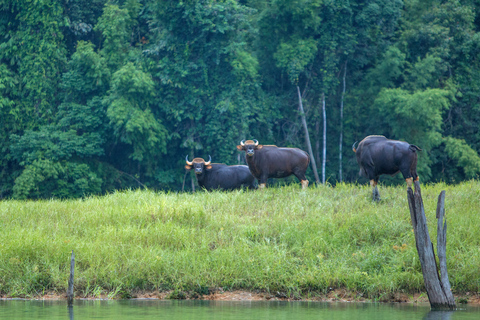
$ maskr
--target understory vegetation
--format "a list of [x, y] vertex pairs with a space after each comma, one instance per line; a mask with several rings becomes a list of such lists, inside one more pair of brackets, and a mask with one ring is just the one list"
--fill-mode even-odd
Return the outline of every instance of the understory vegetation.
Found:
[[[178, 193], [143, 191], [127, 191], [75, 200], [0, 201], [0, 295], [12, 297], [31, 297], [50, 292], [64, 293], [67, 287], [71, 251], [76, 252], [75, 291], [81, 297], [107, 295], [111, 298], [127, 298], [137, 290], [172, 291], [171, 297], [192, 297], [209, 292], [213, 288], [251, 290], [284, 295], [291, 298], [304, 298], [327, 293], [332, 290], [342, 288], [355, 292], [359, 297], [377, 299], [397, 293], [413, 294], [424, 291], [423, 279], [412, 230], [405, 187], [380, 187], [382, 202], [372, 203], [370, 186], [338, 183], [335, 187], [322, 186], [303, 191], [296, 185], [255, 191]], [[422, 185], [422, 193], [432, 242], [436, 245], [436, 203], [440, 190], [446, 190], [447, 254], [450, 281], [455, 294], [480, 291], [480, 217], [478, 213], [478, 201], [480, 197], [480, 181], [467, 181], [455, 186], [443, 184]]]

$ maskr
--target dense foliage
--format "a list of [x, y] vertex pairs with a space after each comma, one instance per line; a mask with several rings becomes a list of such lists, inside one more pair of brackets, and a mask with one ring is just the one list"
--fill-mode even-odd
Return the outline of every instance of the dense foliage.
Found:
[[[0, 198], [64, 198], [103, 193], [118, 189], [145, 187], [168, 190], [182, 189], [185, 156], [212, 157], [212, 161], [233, 164], [245, 162], [235, 147], [241, 139], [257, 139], [262, 143], [307, 149], [298, 111], [297, 85], [301, 91], [316, 163], [326, 162], [325, 178], [330, 183], [358, 180], [358, 168], [350, 146], [367, 135], [382, 134], [390, 138], [404, 140], [420, 146], [419, 173], [423, 182], [434, 181], [457, 182], [478, 177], [480, 173], [480, 31], [479, 2], [474, 0], [327, 0], [56, 0], [0, 0]], [[326, 145], [323, 141], [324, 126], [326, 130]], [[326, 116], [321, 112], [324, 99]], [[321, 158], [325, 146], [326, 158]], [[314, 180], [310, 169], [309, 180]]]

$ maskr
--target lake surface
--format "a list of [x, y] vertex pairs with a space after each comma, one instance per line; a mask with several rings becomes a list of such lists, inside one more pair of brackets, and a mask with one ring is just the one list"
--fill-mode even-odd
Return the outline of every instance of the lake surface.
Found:
[[252, 319], [307, 320], [312, 319], [347, 320], [360, 319], [364, 320], [385, 319], [392, 320], [399, 319], [436, 319], [447, 320], [470, 319], [480, 319], [480, 307], [474, 307], [460, 306], [457, 311], [450, 312], [430, 311], [430, 305], [370, 303], [349, 303], [254, 301], [213, 301], [141, 300], [76, 300], [73, 307], [69, 309], [66, 305], [66, 301], [16, 300], [1, 300], [0, 305], [0, 319], [48, 319], [52, 320], [63, 319], [103, 319], [126, 320], [167, 319], [171, 320], [182, 319], [224, 319], [229, 320]]

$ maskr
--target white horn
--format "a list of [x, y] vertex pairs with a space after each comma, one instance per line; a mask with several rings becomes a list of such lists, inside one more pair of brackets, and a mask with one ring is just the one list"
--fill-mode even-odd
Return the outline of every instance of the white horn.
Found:
[[205, 162], [205, 166], [207, 166], [211, 164], [211, 157], [209, 154], [209, 161], [207, 162]]
[[192, 166], [193, 162], [189, 162], [188, 159], [188, 154], [186, 157], [186, 161], [187, 165]]

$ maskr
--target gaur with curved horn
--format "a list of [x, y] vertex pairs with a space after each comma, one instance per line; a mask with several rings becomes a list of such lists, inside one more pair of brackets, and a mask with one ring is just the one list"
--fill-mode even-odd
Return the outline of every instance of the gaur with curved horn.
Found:
[[248, 166], [240, 165], [228, 166], [224, 164], [215, 163], [211, 163], [211, 158], [210, 154], [208, 163], [202, 158], [194, 158], [191, 163], [188, 160], [188, 156], [187, 154], [185, 170], [189, 170], [194, 169], [195, 175], [199, 186], [208, 190], [219, 189], [230, 190], [242, 188], [243, 186], [251, 189], [255, 189], [255, 179], [250, 172]]
[[302, 185], [302, 189], [308, 187], [308, 181], [305, 174], [310, 161], [308, 154], [302, 150], [295, 148], [282, 148], [272, 145], [259, 145], [258, 140], [242, 140], [239, 146], [237, 144], [237, 150], [246, 152], [246, 161], [253, 176], [258, 179], [260, 188], [266, 188], [267, 178], [283, 178], [293, 174], [299, 179]]

